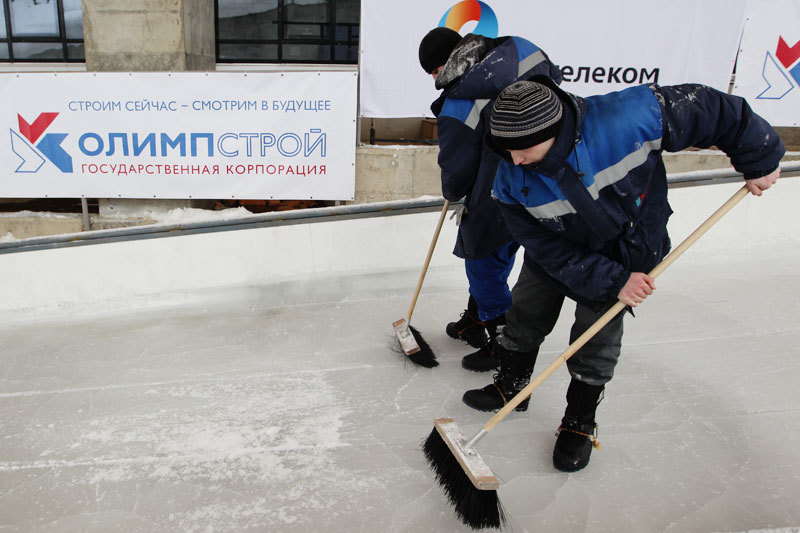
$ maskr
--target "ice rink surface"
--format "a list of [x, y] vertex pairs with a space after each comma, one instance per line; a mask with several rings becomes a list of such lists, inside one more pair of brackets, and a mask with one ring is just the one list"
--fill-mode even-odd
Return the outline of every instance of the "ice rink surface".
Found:
[[[0, 307], [0, 531], [77, 531], [464, 532], [419, 450], [436, 417], [451, 416], [470, 437], [490, 418], [461, 404], [463, 391], [489, 384], [492, 375], [463, 371], [459, 360], [472, 349], [444, 335], [445, 323], [458, 318], [466, 303], [466, 282], [461, 264], [448, 256], [455, 234], [448, 222], [412, 321], [432, 346], [441, 365], [434, 369], [416, 368], [397, 352], [391, 324], [406, 312], [438, 213], [362, 221], [320, 223], [297, 230], [264, 229], [0, 255], [7, 301], [28, 293], [36, 308]], [[478, 452], [502, 482], [498, 492], [513, 532], [735, 532], [761, 530], [795, 531], [800, 524], [800, 240], [796, 207], [800, 189], [787, 178], [761, 199], [747, 198], [659, 279], [657, 292], [626, 319], [622, 358], [598, 411], [600, 449], [584, 471], [568, 475], [553, 470], [551, 456], [569, 377], [563, 367], [538, 389], [527, 412], [511, 414], [478, 444]], [[298, 270], [290, 251], [298, 241], [283, 243], [276, 233], [317, 232], [338, 223], [331, 233], [356, 242], [315, 242], [311, 250], [317, 265], [324, 246], [345, 250], [354, 267], [319, 268], [309, 274], [259, 277], [232, 271], [237, 262], [252, 263], [252, 271]], [[675, 245], [737, 188], [714, 186], [670, 191], [677, 225], [683, 209], [687, 219], [671, 231]], [[572, 308], [569, 304], [539, 355], [539, 371], [566, 348]], [[229, 272], [232, 282], [201, 267], [211, 264]], [[207, 285], [183, 283], [187, 278], [215, 280]], [[194, 265], [182, 263], [196, 253]]]

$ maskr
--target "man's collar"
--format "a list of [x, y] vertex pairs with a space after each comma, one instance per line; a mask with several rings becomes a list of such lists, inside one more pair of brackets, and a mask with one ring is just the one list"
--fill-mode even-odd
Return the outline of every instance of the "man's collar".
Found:
[[491, 49], [492, 45], [492, 40], [480, 35], [474, 34], [468, 34], [458, 43], [440, 72], [436, 80], [435, 85], [437, 89], [446, 89], [450, 88], [471, 68], [482, 60]]
[[576, 118], [575, 113], [570, 102], [566, 102], [562, 101], [562, 106], [564, 119], [564, 123], [560, 132], [552, 148], [548, 153], [548, 157], [552, 156], [562, 160], [566, 159], [573, 148], [575, 143], [576, 129]]

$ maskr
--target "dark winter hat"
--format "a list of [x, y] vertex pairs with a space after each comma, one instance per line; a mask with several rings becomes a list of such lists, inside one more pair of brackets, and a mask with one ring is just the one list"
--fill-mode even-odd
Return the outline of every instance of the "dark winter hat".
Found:
[[498, 147], [509, 150], [522, 150], [541, 143], [558, 135], [563, 125], [563, 109], [561, 101], [551, 89], [540, 83], [529, 81], [518, 81], [505, 88], [498, 96], [493, 106], [490, 121], [490, 131], [492, 140]]
[[419, 60], [422, 67], [426, 73], [430, 73], [440, 66], [443, 66], [447, 61], [451, 53], [461, 38], [459, 33], [447, 27], [437, 27], [426, 34], [420, 43], [419, 50]]

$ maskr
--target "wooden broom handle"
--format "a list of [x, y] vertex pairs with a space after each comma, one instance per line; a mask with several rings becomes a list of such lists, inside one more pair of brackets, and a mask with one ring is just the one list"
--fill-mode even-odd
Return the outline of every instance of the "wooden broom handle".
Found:
[[449, 200], [445, 200], [428, 252], [419, 277], [417, 284], [407, 315], [407, 322], [410, 323], [411, 317], [415, 308], [420, 291], [430, 262], [444, 221], [450, 203]]
[[[625, 308], [625, 304], [618, 301], [578, 338], [546, 368], [518, 393], [484, 425], [483, 429], [488, 432], [510, 413], [559, 367]], [[656, 266], [649, 274], [652, 278], [656, 278], [741, 200], [749, 193], [746, 185], [740, 189]]]

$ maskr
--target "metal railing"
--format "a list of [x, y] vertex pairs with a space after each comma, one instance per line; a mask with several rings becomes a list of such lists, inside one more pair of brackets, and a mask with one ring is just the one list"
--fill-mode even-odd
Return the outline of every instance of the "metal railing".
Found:
[[[401, 200], [265, 213], [236, 218], [176, 224], [160, 224], [103, 230], [31, 238], [12, 242], [0, 243], [0, 254], [132, 240], [249, 229], [371, 217], [401, 215], [441, 210], [445, 200], [439, 196], [406, 200]], [[713, 184], [741, 180], [741, 174], [732, 169], [717, 169], [671, 174], [667, 176], [670, 187]], [[781, 163], [782, 177], [800, 176], [800, 160]]]

